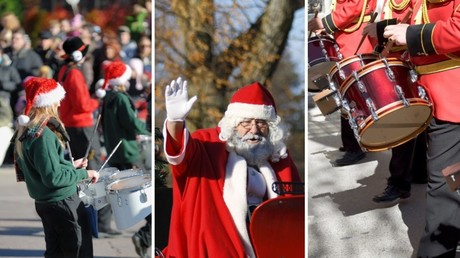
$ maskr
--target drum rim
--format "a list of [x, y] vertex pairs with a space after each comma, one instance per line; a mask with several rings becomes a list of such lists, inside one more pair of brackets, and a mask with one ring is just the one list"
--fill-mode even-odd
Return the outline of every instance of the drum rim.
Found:
[[[367, 64], [357, 71], [357, 75], [359, 79], [363, 76], [368, 74], [369, 73], [374, 71], [385, 67], [385, 66], [381, 60], [381, 59], [374, 61]], [[343, 97], [354, 82], [356, 82], [355, 77], [351, 75], [347, 77], [343, 83], [343, 87], [340, 87], [339, 91]], [[409, 67], [406, 62], [399, 60], [401, 59], [395, 58], [389, 58], [388, 57], [387, 62], [389, 66], [396, 66], [409, 68]]]
[[[115, 193], [127, 193], [136, 192], [143, 189], [146, 189], [152, 186], [152, 183], [151, 176], [145, 175], [141, 176], [134, 176], [126, 178], [119, 179], [113, 182], [106, 186], [106, 191], [108, 194]], [[121, 181], [134, 178], [135, 177], [142, 177], [145, 179], [149, 179], [142, 183], [142, 184], [127, 188], [117, 189], [110, 189], [112, 185], [113, 185], [120, 182]]]
[[[358, 58], [358, 55], [354, 55], [352, 56], [351, 56], [341, 60], [338, 62], [340, 67], [341, 68], [345, 67], [345, 66], [350, 64], [355, 61], [354, 59]], [[364, 60], [370, 59], [374, 59], [375, 61], [379, 60], [379, 57], [377, 55], [370, 53], [364, 53], [366, 54], [361, 54]], [[334, 74], [338, 72], [338, 70], [337, 66], [333, 66], [330, 70], [329, 73], [330, 77], [333, 77]], [[375, 57], [376, 58], [371, 58], [371, 57]], [[367, 58], [364, 58], [365, 57]]]
[[[359, 142], [360, 146], [371, 152], [384, 151], [398, 146], [405, 143], [413, 138], [424, 130], [428, 127], [429, 123], [433, 116], [432, 108], [432, 104], [428, 101], [423, 99], [417, 98], [411, 98], [406, 100], [408, 100], [410, 104], [409, 106], [422, 106], [430, 108], [431, 112], [429, 112], [427, 119], [423, 122], [419, 128], [401, 139], [400, 141], [388, 143], [380, 146], [375, 146], [364, 144], [360, 141]], [[395, 110], [406, 108], [402, 101], [397, 101], [383, 107], [376, 111], [376, 112], [379, 117], [383, 117], [391, 113]], [[360, 136], [365, 133], [368, 128], [375, 123], [370, 115], [364, 121], [365, 126], [362, 128], [358, 125], [358, 133]]]

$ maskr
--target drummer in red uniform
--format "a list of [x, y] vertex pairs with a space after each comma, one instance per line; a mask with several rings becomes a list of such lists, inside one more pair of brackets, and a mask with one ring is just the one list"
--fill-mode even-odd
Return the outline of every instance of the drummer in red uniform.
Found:
[[460, 238], [460, 220], [458, 216], [460, 211], [460, 197], [457, 193], [450, 191], [442, 174], [444, 168], [460, 161], [460, 88], [457, 83], [460, 79], [460, 14], [459, 10], [460, 5], [458, 1], [445, 1], [441, 0], [431, 1], [424, 0], [414, 8], [414, 17], [411, 21], [411, 25], [405, 24], [390, 25], [385, 28], [384, 36], [397, 45], [407, 45], [411, 62], [415, 65], [418, 76], [418, 84], [424, 87], [433, 105], [433, 118], [427, 131], [428, 139], [427, 162], [429, 177], [427, 192], [426, 215], [426, 223], [425, 230], [420, 242], [417, 257], [455, 257], [457, 248]]
[[[389, 166], [390, 176], [387, 180], [387, 186], [384, 192], [374, 197], [373, 201], [379, 203], [391, 202], [400, 199], [404, 199], [410, 197], [411, 187], [411, 183], [427, 183], [426, 152], [426, 132], [422, 132], [418, 137], [396, 147], [392, 148], [392, 155]], [[373, 38], [378, 38], [378, 44], [375, 51], [380, 53], [385, 50], [386, 57], [395, 57], [401, 59], [406, 50], [406, 46], [396, 46], [394, 45], [390, 48], [384, 48], [387, 41], [383, 36], [383, 29], [389, 24], [395, 24], [399, 22], [408, 22], [412, 16], [413, 4], [410, 0], [387, 0], [384, 5], [383, 11], [381, 15], [382, 21], [377, 23], [369, 24], [363, 29], [363, 34], [368, 35]]]
[[[365, 26], [371, 19], [371, 15], [377, 7], [377, 0], [345, 0], [332, 4], [332, 12], [323, 18], [315, 17], [308, 22], [308, 29], [318, 34], [323, 33], [333, 34], [335, 40], [339, 47], [340, 53], [346, 58], [353, 56], [357, 50], [357, 42], [360, 42], [362, 38], [362, 31]], [[344, 166], [353, 164], [365, 157], [365, 153], [361, 149], [347, 120], [341, 116], [341, 135], [343, 146], [339, 149], [346, 152], [343, 157], [334, 161], [332, 165], [339, 166]], [[359, 53], [371, 53], [376, 44], [376, 40], [366, 37], [359, 49]]]

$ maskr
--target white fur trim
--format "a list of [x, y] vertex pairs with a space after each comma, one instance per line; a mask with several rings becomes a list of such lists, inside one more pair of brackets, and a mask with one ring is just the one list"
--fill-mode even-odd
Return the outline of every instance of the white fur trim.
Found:
[[268, 163], [267, 163], [260, 165], [259, 169], [261, 173], [264, 177], [266, 182], [267, 188], [267, 192], [269, 200], [270, 199], [278, 197], [278, 194], [273, 191], [272, 188], [273, 183], [278, 180], [277, 179], [275, 173], [272, 168]]
[[105, 97], [106, 95], [106, 91], [100, 88], [98, 89], [97, 89], [95, 94], [96, 94], [97, 97], [101, 99]]
[[17, 121], [18, 119], [18, 123], [20, 126], [24, 126], [28, 124], [30, 120], [30, 118], [28, 116], [24, 115], [20, 115], [19, 117], [18, 115]]
[[245, 250], [249, 257], [255, 257], [254, 251], [252, 247], [246, 224], [247, 208], [247, 197], [246, 193], [247, 183], [247, 165], [245, 159], [233, 152], [230, 152], [226, 166], [226, 172], [223, 193], [223, 197], [226, 204], [232, 217], [240, 237], [242, 239]]
[[58, 83], [56, 88], [46, 93], [38, 94], [35, 98], [33, 105], [35, 107], [43, 107], [50, 106], [56, 103], [59, 103], [64, 97], [66, 92], [65, 91], [63, 87]]
[[163, 128], [164, 144], [164, 150], [165, 156], [168, 162], [173, 165], [177, 165], [181, 163], [183, 160], [185, 156], [186, 149], [189, 138], [189, 133], [184, 123], [183, 137], [184, 141], [183, 144], [183, 148], [182, 152], [177, 155], [173, 156], [168, 153], [166, 148], [168, 141], [168, 133], [166, 129], [168, 127], [166, 126], [167, 120], [165, 120]]
[[109, 79], [108, 82], [109, 85], [116, 86], [125, 84], [131, 77], [132, 73], [132, 69], [129, 66], [125, 65], [126, 69], [125, 71], [120, 77]]
[[235, 116], [245, 118], [249, 118], [262, 119], [266, 120], [275, 121], [277, 117], [275, 110], [273, 106], [265, 105], [261, 105], [242, 103], [229, 103], [226, 113], [225, 111], [225, 116]]

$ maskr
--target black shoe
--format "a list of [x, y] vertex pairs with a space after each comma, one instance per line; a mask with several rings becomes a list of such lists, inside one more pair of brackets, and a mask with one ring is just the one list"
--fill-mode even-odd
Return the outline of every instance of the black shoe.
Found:
[[345, 152], [344, 156], [341, 158], [334, 161], [333, 164], [335, 166], [345, 166], [353, 164], [364, 158], [366, 155], [365, 153], [361, 151], [362, 152]]
[[112, 229], [108, 229], [110, 230], [99, 230], [98, 234], [99, 238], [113, 238], [118, 237], [122, 235], [122, 233], [123, 232]]
[[144, 246], [140, 237], [136, 232], [132, 237], [133, 245], [134, 243], [136, 253], [142, 258], [147, 257], [147, 250], [148, 248]]
[[374, 202], [379, 203], [388, 202], [392, 202], [396, 200], [409, 198], [411, 194], [410, 191], [398, 189], [398, 188], [392, 185], [388, 185], [382, 194], [376, 195], [373, 199]]

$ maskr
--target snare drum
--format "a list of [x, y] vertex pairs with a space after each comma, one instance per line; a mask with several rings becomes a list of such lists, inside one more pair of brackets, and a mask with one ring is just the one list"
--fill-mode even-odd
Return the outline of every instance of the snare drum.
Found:
[[395, 147], [408, 141], [424, 131], [432, 117], [432, 106], [426, 95], [424, 89], [416, 84], [416, 76], [406, 63], [396, 58], [383, 59], [369, 63], [351, 75], [344, 81], [340, 90], [343, 108], [347, 112], [350, 124], [361, 147], [370, 151], [380, 151]]
[[107, 194], [114, 216], [116, 225], [118, 229], [125, 229], [134, 225], [143, 220], [148, 215], [153, 211], [151, 209], [153, 197], [152, 183], [152, 179], [150, 175], [144, 175], [142, 176], [135, 176], [119, 180], [108, 185], [107, 188]]
[[334, 39], [329, 37], [323, 36], [313, 37], [308, 40], [308, 76], [309, 80], [308, 85], [308, 92], [319, 92], [327, 86], [316, 82], [321, 81], [320, 77], [324, 77], [328, 72], [336, 63], [342, 59], [342, 55], [339, 51], [339, 48]]
[[86, 180], [80, 183], [79, 184], [79, 188], [81, 192], [80, 195], [86, 205], [92, 205], [94, 209], [99, 210], [109, 204], [106, 195], [106, 187], [110, 182], [110, 176], [115, 173], [119, 172], [118, 168], [110, 167], [102, 169], [99, 173], [99, 177], [98, 182], [89, 184], [89, 181]]

